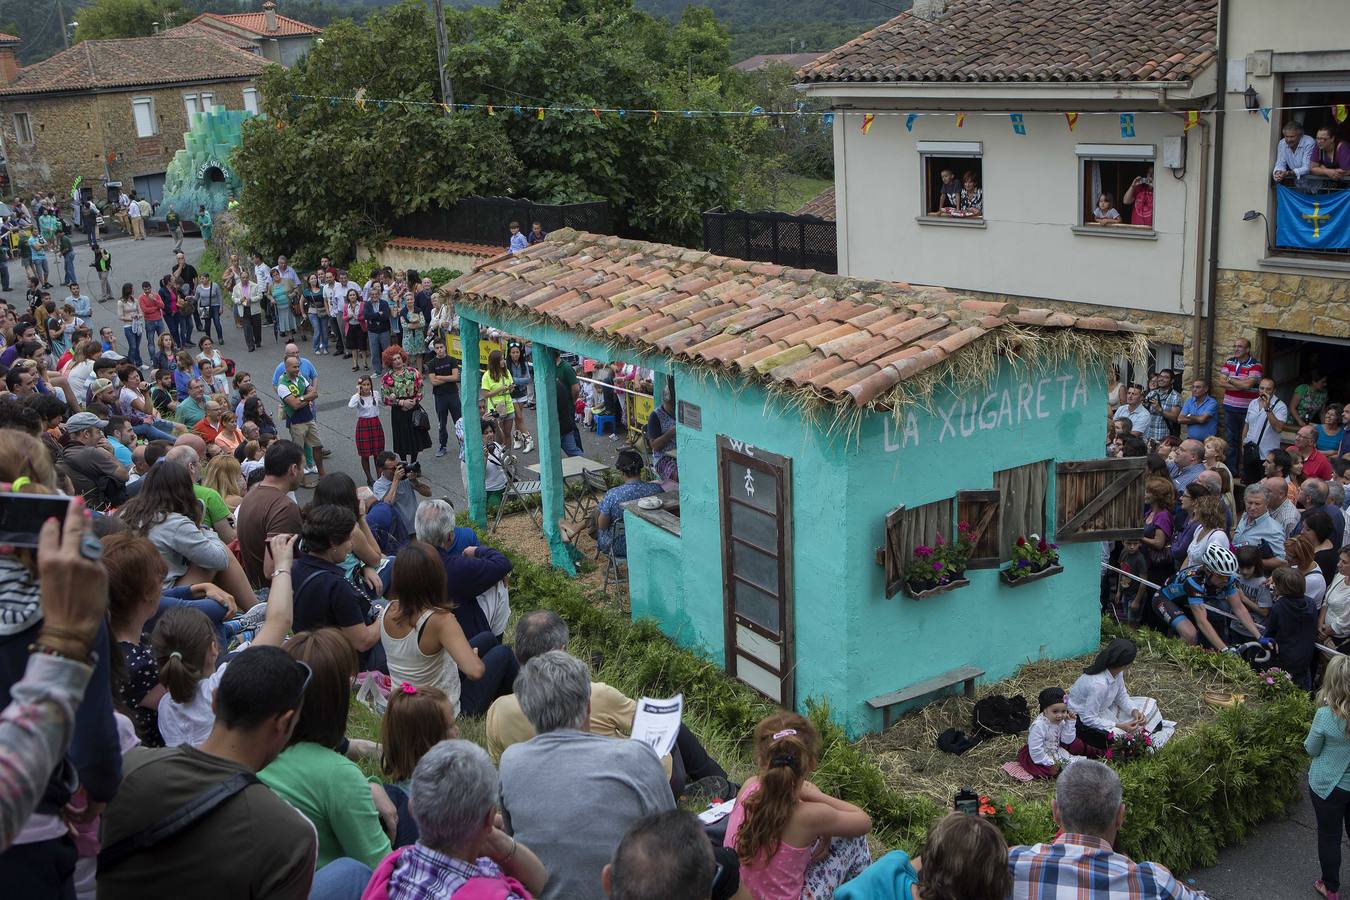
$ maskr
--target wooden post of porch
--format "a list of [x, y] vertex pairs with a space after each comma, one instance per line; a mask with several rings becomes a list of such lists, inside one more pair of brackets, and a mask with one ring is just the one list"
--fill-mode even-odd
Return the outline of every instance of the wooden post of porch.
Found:
[[464, 448], [467, 473], [466, 491], [470, 517], [479, 527], [486, 527], [488, 520], [486, 506], [485, 477], [485, 462], [478, 405], [481, 381], [480, 368], [480, 324], [466, 317], [461, 312], [460, 329], [462, 359], [461, 398], [464, 427]]
[[577, 573], [574, 561], [562, 537], [560, 523], [565, 511], [565, 496], [556, 394], [557, 390], [557, 350], [535, 342], [533, 352], [536, 405], [536, 427], [542, 497], [542, 515], [544, 535], [549, 546], [551, 560], [554, 566], [574, 577]]

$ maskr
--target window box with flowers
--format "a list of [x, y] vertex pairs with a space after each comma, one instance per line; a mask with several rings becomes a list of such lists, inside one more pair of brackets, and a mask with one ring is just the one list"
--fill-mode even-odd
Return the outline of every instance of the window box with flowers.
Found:
[[1059, 558], [1057, 545], [1048, 541], [1036, 534], [1018, 537], [1012, 549], [1011, 561], [1007, 567], [1000, 570], [1000, 579], [1010, 586], [1018, 586], [1052, 576], [1063, 571], [1063, 567], [1059, 565]]
[[915, 547], [912, 552], [912, 558], [904, 568], [905, 594], [913, 599], [920, 599], [966, 586], [970, 583], [964, 576], [973, 547], [968, 524], [962, 521], [958, 527], [958, 536], [954, 542], [947, 543], [939, 533], [933, 546], [921, 545]]

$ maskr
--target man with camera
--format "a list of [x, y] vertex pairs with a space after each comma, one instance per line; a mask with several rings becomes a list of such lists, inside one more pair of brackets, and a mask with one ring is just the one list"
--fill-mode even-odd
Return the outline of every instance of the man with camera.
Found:
[[403, 463], [392, 451], [384, 451], [376, 458], [381, 474], [370, 488], [378, 500], [392, 506], [398, 514], [408, 534], [414, 533], [416, 511], [418, 502], [417, 495], [431, 496], [431, 485], [421, 480], [421, 466], [419, 462]]
[[1173, 375], [1171, 369], [1162, 369], [1155, 374], [1144, 400], [1144, 405], [1150, 413], [1149, 423], [1145, 430], [1144, 436], [1147, 441], [1157, 443], [1174, 434], [1180, 414], [1181, 399], [1179, 393], [1173, 387]]
[[1285, 403], [1275, 395], [1275, 382], [1269, 378], [1262, 378], [1259, 383], [1258, 396], [1249, 403], [1240, 439], [1242, 466], [1241, 474], [1244, 485], [1253, 483], [1262, 477], [1261, 460], [1271, 451], [1279, 448], [1281, 428], [1288, 417], [1288, 409]]

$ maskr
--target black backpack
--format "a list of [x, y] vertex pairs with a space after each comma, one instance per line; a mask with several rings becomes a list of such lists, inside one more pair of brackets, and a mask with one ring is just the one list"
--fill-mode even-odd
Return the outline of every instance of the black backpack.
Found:
[[1003, 734], [1016, 734], [1027, 731], [1031, 722], [1031, 718], [1025, 698], [1019, 695], [1010, 698], [998, 694], [985, 697], [976, 702], [973, 711], [973, 725], [975, 734], [983, 739]]

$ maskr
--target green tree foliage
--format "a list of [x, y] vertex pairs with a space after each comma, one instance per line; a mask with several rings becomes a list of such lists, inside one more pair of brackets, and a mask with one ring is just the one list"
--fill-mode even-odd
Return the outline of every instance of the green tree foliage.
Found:
[[288, 250], [302, 259], [316, 260], [321, 253], [347, 254], [358, 240], [387, 236], [387, 222], [400, 215], [444, 205], [464, 195], [510, 193], [522, 168], [500, 125], [471, 116], [447, 117], [434, 107], [391, 104], [380, 110], [373, 100], [362, 110], [352, 103], [295, 99], [294, 95], [351, 97], [361, 88], [371, 97], [438, 102], [433, 31], [425, 7], [414, 2], [396, 6], [359, 27], [347, 20], [333, 24], [303, 62], [289, 69], [270, 67], [259, 82], [267, 118], [248, 122], [234, 161], [246, 187], [240, 202], [252, 244], [268, 252]]
[[169, 23], [182, 24], [190, 19], [191, 15], [180, 0], [96, 0], [91, 4], [77, 11], [78, 26], [75, 31], [76, 40], [138, 37], [153, 34], [156, 22], [163, 26]]

